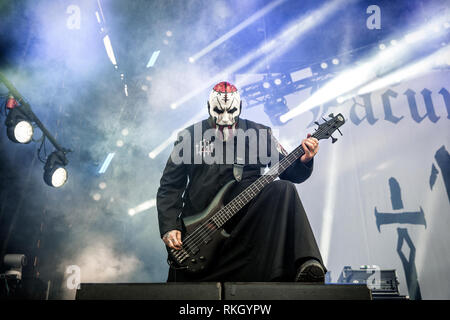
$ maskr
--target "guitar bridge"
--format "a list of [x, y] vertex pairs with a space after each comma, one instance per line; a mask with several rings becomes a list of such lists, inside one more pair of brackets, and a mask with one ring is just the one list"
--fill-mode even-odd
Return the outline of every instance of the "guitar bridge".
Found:
[[192, 254], [194, 255], [198, 253], [199, 251], [200, 250], [196, 247], [192, 247], [191, 250]]
[[190, 255], [183, 249], [179, 251], [177, 250], [171, 249], [171, 253], [173, 257], [176, 261], [179, 264], [183, 263], [186, 259], [190, 257]]

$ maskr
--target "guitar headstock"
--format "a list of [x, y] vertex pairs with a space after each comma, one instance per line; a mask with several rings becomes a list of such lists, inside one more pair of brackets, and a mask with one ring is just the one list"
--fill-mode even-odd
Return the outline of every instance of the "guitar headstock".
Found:
[[318, 127], [312, 136], [313, 137], [319, 140], [324, 139], [332, 138], [332, 143], [335, 143], [338, 139], [331, 136], [337, 130], [342, 136], [342, 134], [339, 129], [345, 122], [345, 120], [342, 114], [335, 115], [331, 113], [328, 120], [324, 119], [324, 123], [320, 124], [317, 122], [314, 123], [319, 126]]

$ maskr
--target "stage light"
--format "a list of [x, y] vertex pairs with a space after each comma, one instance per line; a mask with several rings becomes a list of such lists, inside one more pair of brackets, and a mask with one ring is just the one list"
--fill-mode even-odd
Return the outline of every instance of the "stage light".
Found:
[[3, 274], [8, 278], [14, 278], [18, 280], [22, 280], [22, 268], [27, 265], [27, 259], [25, 255], [23, 254], [6, 254], [3, 258], [3, 265], [6, 270], [7, 271]]
[[322, 69], [326, 69], [328, 66], [328, 64], [324, 62], [322, 63], [320, 64], [322, 65], [320, 65]]
[[419, 42], [420, 41], [425, 39], [427, 34], [427, 30], [421, 29], [423, 30], [418, 30], [414, 32], [410, 33], [405, 36], [405, 41], [410, 44]]
[[282, 83], [281, 79], [278, 78], [274, 80], [275, 85], [280, 85]]
[[[206, 89], [218, 82], [223, 80], [240, 69], [264, 55], [264, 57], [247, 73], [251, 73], [259, 69], [264, 65], [278, 57], [288, 50], [302, 36], [306, 34], [310, 30], [326, 20], [329, 16], [338, 10], [343, 8], [343, 6], [356, 0], [334, 0], [313, 11], [303, 15], [294, 21], [286, 28], [274, 37], [246, 55], [218, 74], [208, 80], [198, 84], [196, 89], [189, 90], [187, 94], [179, 98], [175, 103], [174, 109], [201, 93]], [[246, 82], [244, 78], [240, 82], [234, 83], [239, 87], [241, 82]], [[195, 62], [195, 56], [192, 57]]]
[[[376, 79], [384, 76], [393, 70], [398, 69], [400, 65], [410, 54], [412, 50], [422, 48], [427, 45], [427, 42], [435, 40], [437, 36], [429, 32], [437, 23], [442, 23], [442, 17], [436, 17], [431, 24], [425, 24], [409, 34], [395, 46], [391, 46], [371, 57], [364, 59], [360, 63], [349, 69], [344, 71], [330, 80], [322, 86], [309, 97], [296, 107], [290, 109], [290, 111], [280, 117], [281, 121], [285, 122], [317, 106], [337, 98], [337, 97], [348, 94], [362, 86], [376, 80]], [[429, 37], [423, 37], [428, 33]]]
[[63, 186], [67, 180], [68, 176], [67, 170], [64, 168], [68, 162], [63, 151], [55, 151], [49, 155], [47, 159], [44, 169], [44, 180], [47, 185], [57, 188]]
[[106, 158], [98, 172], [98, 174], [102, 174], [105, 173], [113, 158], [115, 154], [116, 153], [109, 153]]
[[97, 20], [100, 25], [101, 22], [100, 17], [98, 12], [96, 11], [95, 13]]
[[421, 60], [406, 67], [400, 69], [381, 78], [371, 82], [358, 90], [358, 95], [361, 95], [378, 90], [393, 84], [412, 78], [417, 77], [427, 72], [429, 72], [435, 67], [441, 67], [447, 65], [446, 60], [450, 55], [450, 46], [446, 46], [448, 47], [443, 48]]
[[168, 37], [171, 37], [173, 35], [172, 31], [168, 30], [166, 33], [167, 38]]
[[29, 143], [32, 139], [34, 131], [32, 125], [27, 116], [23, 114], [19, 108], [21, 107], [15, 107], [9, 111], [6, 119], [5, 123], [7, 127], [7, 135], [10, 140], [16, 143], [20, 143], [25, 144]]
[[24, 144], [26, 144], [30, 142], [32, 138], [33, 134], [33, 128], [31, 124], [27, 121], [20, 121], [13, 127], [8, 127], [7, 135], [12, 141]]
[[114, 53], [109, 36], [107, 34], [103, 39], [104, 45], [108, 56], [112, 64], [117, 68], [117, 62]]
[[386, 47], [386, 45], [384, 44], [380, 44], [379, 47], [380, 50], [384, 50]]
[[270, 83], [266, 81], [264, 82], [263, 83], [263, 87], [266, 89], [270, 88]]
[[156, 199], [151, 199], [140, 204], [134, 208], [130, 208], [127, 213], [131, 216], [149, 209], [155, 206], [156, 206]]
[[124, 143], [123, 141], [119, 139], [120, 140], [117, 140], [116, 145], [117, 147], [121, 147], [125, 144]]
[[337, 65], [338, 65], [340, 61], [338, 60], [340, 59], [335, 58], [333, 59], [332, 60], [332, 64]]
[[152, 54], [152, 55], [149, 60], [146, 67], [147, 68], [153, 67], [160, 53], [160, 50], [156, 51], [155, 50]]

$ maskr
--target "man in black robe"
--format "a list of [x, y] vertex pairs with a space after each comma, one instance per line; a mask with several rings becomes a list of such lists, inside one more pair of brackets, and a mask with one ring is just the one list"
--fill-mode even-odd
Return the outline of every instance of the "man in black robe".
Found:
[[[219, 190], [229, 181], [235, 179], [235, 184], [225, 198], [225, 204], [233, 199], [260, 177], [264, 168], [275, 164], [274, 158], [281, 160], [288, 155], [272, 134], [270, 128], [239, 117], [242, 105], [236, 87], [226, 81], [215, 85], [208, 102], [210, 117], [187, 128], [180, 133], [164, 170], [157, 195], [157, 205], [160, 231], [162, 239], [167, 247], [180, 250], [183, 242], [183, 218], [200, 212], [207, 207]], [[301, 142], [306, 153], [280, 174], [279, 179], [268, 184], [223, 227], [229, 236], [220, 247], [214, 262], [205, 273], [197, 274], [190, 274], [171, 265], [167, 281], [236, 281], [255, 282], [278, 281], [324, 282], [325, 268], [310, 225], [294, 184], [303, 182], [311, 175], [313, 168], [313, 158], [318, 150], [318, 140], [309, 136]], [[235, 132], [247, 132], [255, 131], [256, 141], [247, 136], [241, 141]]]

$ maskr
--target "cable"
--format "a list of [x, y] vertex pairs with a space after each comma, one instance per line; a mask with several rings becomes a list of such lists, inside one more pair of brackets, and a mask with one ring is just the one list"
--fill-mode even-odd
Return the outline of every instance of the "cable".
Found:
[[42, 140], [41, 144], [37, 151], [37, 154], [38, 158], [41, 162], [45, 164], [46, 162], [46, 160], [43, 160], [41, 157], [41, 149], [44, 148], [44, 153], [45, 159], [47, 158], [47, 154], [45, 145], [46, 137], [44, 134], [41, 139], [40, 139], [36, 141], [39, 142], [39, 140]]

